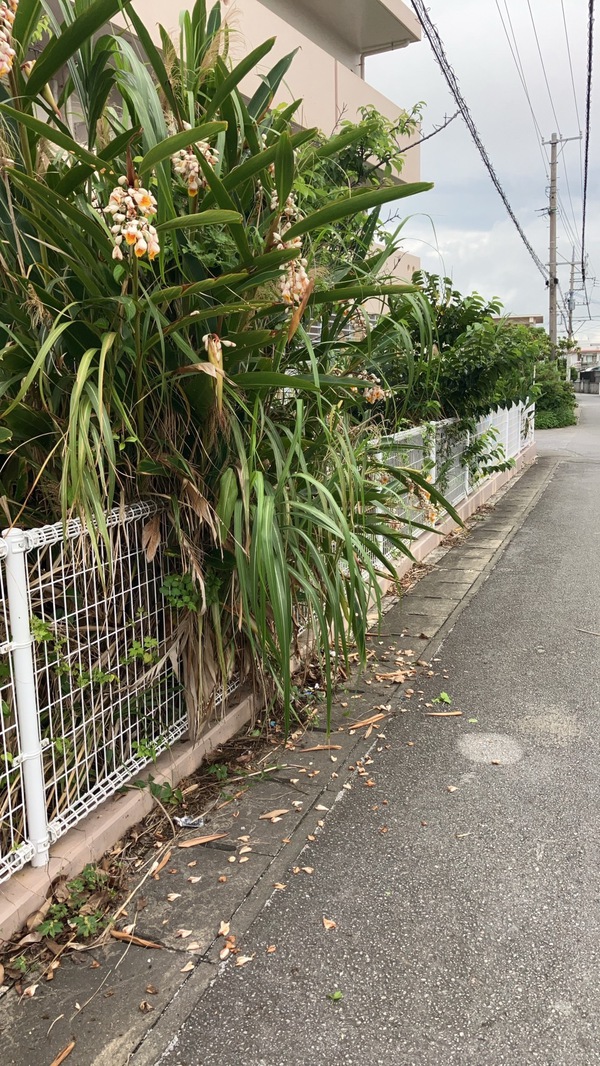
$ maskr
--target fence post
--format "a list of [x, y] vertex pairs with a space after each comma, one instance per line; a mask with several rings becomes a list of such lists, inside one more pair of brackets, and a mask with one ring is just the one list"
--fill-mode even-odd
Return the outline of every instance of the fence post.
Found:
[[[464, 484], [465, 498], [468, 498], [470, 494], [470, 482], [469, 465], [467, 460], [464, 464], [464, 473], [465, 477]], [[469, 430], [466, 431], [465, 447], [468, 449], [470, 445], [471, 441], [471, 434]]]
[[34, 868], [46, 865], [49, 859], [49, 840], [41, 739], [34, 665], [33, 646], [29, 615], [28, 584], [25, 558], [27, 545], [23, 530], [11, 529], [3, 533], [8, 549], [5, 561], [6, 583], [10, 636], [8, 648], [12, 661], [20, 751], [17, 758], [22, 770], [27, 836], [35, 851], [32, 861]]

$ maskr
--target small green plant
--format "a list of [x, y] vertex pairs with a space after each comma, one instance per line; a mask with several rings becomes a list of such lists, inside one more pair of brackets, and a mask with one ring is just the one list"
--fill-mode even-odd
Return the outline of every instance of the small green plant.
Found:
[[327, 998], [334, 1002], [338, 1002], [344, 999], [343, 994], [340, 990], [336, 990], [333, 992], [327, 994]]
[[145, 665], [154, 665], [158, 660], [158, 651], [159, 643], [157, 639], [152, 637], [145, 637], [140, 641], [135, 639], [127, 650], [127, 655], [120, 661], [125, 665], [129, 664], [135, 661], [140, 661]]
[[195, 587], [191, 573], [187, 572], [182, 574], [172, 574], [166, 577], [160, 590], [169, 605], [179, 610], [198, 611], [201, 605], [200, 591]]
[[438, 696], [434, 698], [432, 702], [438, 704], [444, 704], [449, 705], [452, 703], [452, 699], [447, 692], [443, 691]]
[[27, 960], [24, 955], [21, 955], [11, 960], [11, 967], [20, 973], [25, 974], [27, 970], [28, 966]]
[[173, 788], [169, 782], [160, 783], [155, 781], [150, 775], [148, 781], [148, 786], [152, 795], [164, 805], [177, 806], [183, 802], [183, 794], [179, 788]]
[[154, 763], [156, 763], [159, 752], [159, 745], [154, 741], [150, 741], [146, 739], [141, 739], [141, 740], [133, 742], [132, 747], [134, 754], [143, 759], [150, 759]]
[[218, 763], [214, 763], [207, 769], [207, 773], [214, 775], [218, 781], [223, 781], [227, 779], [229, 775], [229, 771], [226, 765]]
[[105, 924], [103, 917], [101, 913], [96, 912], [88, 915], [74, 915], [69, 923], [79, 937], [86, 938], [97, 935]]

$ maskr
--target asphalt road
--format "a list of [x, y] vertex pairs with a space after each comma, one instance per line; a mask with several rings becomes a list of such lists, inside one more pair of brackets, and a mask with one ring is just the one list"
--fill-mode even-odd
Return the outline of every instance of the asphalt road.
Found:
[[[304, 851], [301, 864], [315, 872], [286, 877], [287, 889], [275, 893], [244, 937], [243, 952], [253, 958], [245, 967], [225, 966], [159, 1060], [172, 1066], [290, 1066], [390, 1064], [398, 1066], [589, 1066], [600, 1061], [600, 398], [585, 396], [578, 427], [539, 434], [540, 463], [510, 492], [531, 495], [533, 504], [488, 575], [479, 580], [464, 608], [438, 635], [434, 666], [447, 674], [420, 682], [426, 703], [446, 690], [461, 716], [433, 719], [412, 699], [374, 742], [369, 787], [357, 779], [327, 816], [324, 832]], [[428, 576], [426, 593], [433, 601], [453, 575], [450, 569]], [[533, 491], [542, 466], [550, 476], [536, 501]], [[337, 924], [325, 930], [323, 917]]]

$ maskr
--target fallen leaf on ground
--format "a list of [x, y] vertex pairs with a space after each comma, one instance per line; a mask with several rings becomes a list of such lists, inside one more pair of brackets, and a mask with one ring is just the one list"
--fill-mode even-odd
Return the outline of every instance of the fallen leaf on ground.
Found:
[[428, 711], [424, 713], [426, 716], [439, 717], [449, 717], [462, 716], [463, 712], [461, 711]]
[[248, 962], [253, 961], [254, 955], [246, 956], [241, 954], [236, 960], [235, 966], [240, 967], [245, 966]]
[[285, 814], [289, 813], [289, 809], [276, 809], [271, 811], [263, 813], [259, 817], [260, 820], [270, 820], [279, 819]]
[[189, 942], [186, 946], [186, 952], [195, 952], [201, 950], [201, 946], [198, 941]]
[[341, 750], [342, 745], [336, 744], [319, 744], [317, 745], [301, 749], [304, 752], [324, 751], [333, 750]]
[[238, 854], [243, 855], [252, 851], [251, 847], [247, 845], [246, 845], [241, 848], [240, 849]]
[[149, 984], [146, 988], [145, 990], [147, 995], [157, 995], [159, 990], [153, 985]]
[[314, 809], [318, 811], [327, 811], [330, 809], [329, 808], [321, 804], [317, 804]]
[[190, 960], [184, 966], [180, 971], [182, 973], [187, 973], [193, 970], [195, 967], [194, 963]]
[[219, 955], [220, 961], [224, 961], [228, 958], [230, 954], [230, 949], [227, 947], [225, 947], [220, 950]]
[[217, 840], [222, 839], [228, 835], [225, 833], [217, 833], [195, 838], [180, 842], [178, 846], [181, 848], [187, 848], [208, 843]]
[[199, 882], [202, 878], [199, 876], [192, 876], [187, 879], [189, 883], [195, 884]]
[[501, 765], [501, 761], [497, 759], [492, 759], [491, 761], [491, 765]]
[[239, 859], [239, 863], [241, 864], [245, 863], [249, 861], [249, 856], [244, 856]]
[[457, 786], [449, 785], [447, 787], [447, 791], [450, 793], [457, 791]]
[[273, 887], [277, 890], [281, 891], [285, 890], [287, 886], [285, 884], [278, 882], [277, 882], [273, 884]]
[[397, 670], [390, 673], [380, 674], [376, 674], [375, 677], [377, 681], [388, 681], [400, 684], [404, 681], [407, 675], [404, 671]]
[[235, 855], [234, 857], [233, 855], [228, 858], [228, 862], [230, 863], [234, 863], [237, 861]]
[[301, 867], [302, 872], [304, 872], [310, 875], [314, 872], [314, 868], [313, 867], [305, 866], [306, 867]]
[[71, 1053], [75, 1047], [75, 1040], [72, 1040], [53, 1060], [50, 1066], [61, 1066], [61, 1065]]
[[230, 922], [221, 921], [217, 935], [219, 936], [226, 937], [230, 934]]
[[273, 944], [267, 946], [266, 951], [267, 954], [271, 954], [276, 952], [277, 950], [277, 946]]
[[191, 935], [192, 931], [191, 929], [180, 928], [174, 934], [176, 938], [185, 939]]
[[23, 997], [33, 998], [39, 985], [37, 983], [31, 985], [23, 991]]
[[177, 899], [181, 897], [181, 893], [172, 892], [167, 894], [167, 899], [169, 902], [173, 902]]
[[161, 871], [167, 864], [171, 860], [172, 854], [170, 849], [159, 863], [157, 860], [156, 866], [152, 871], [152, 876], [154, 880], [159, 880], [159, 875]]
[[375, 724], [380, 721], [386, 717], [386, 713], [379, 713], [355, 723], [351, 723], [351, 728], [355, 730], [361, 728], [369, 726]]
[[121, 940], [149, 949], [162, 949], [162, 945], [145, 939], [130, 933], [118, 930], [111, 929], [110, 934], [113, 938]]
[[332, 930], [337, 928], [337, 923], [333, 920], [327, 918], [323, 916], [322, 921], [323, 925], [326, 930]]
[[150, 1002], [146, 1000], [142, 1000], [139, 1006], [139, 1010], [143, 1013], [148, 1013], [154, 1010], [154, 1006]]
[[227, 881], [228, 880], [226, 875], [222, 875], [218, 878], [218, 882], [221, 883], [226, 883]]

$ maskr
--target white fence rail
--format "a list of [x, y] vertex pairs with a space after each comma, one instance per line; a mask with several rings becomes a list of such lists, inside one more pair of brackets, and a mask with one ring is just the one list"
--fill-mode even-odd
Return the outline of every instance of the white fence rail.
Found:
[[[28, 863], [44, 865], [50, 844], [143, 769], [187, 731], [185, 701], [175, 653], [178, 619], [161, 590], [172, 565], [168, 551], [159, 551], [151, 562], [141, 542], [147, 521], [165, 521], [155, 507], [141, 503], [107, 515], [112, 542], [110, 553], [101, 541], [97, 547], [78, 521], [24, 531], [12, 530], [0, 539], [0, 882]], [[435, 480], [454, 505], [472, 492], [474, 478], [465, 459], [470, 442], [457, 435], [452, 422], [426, 425], [400, 433], [382, 443], [390, 463], [422, 470]], [[481, 421], [477, 436], [494, 428], [507, 459], [515, 457], [532, 441], [533, 420], [528, 409], [521, 404]], [[404, 524], [423, 520], [423, 500], [416, 496], [398, 516]], [[226, 695], [238, 686], [234, 677]]]

